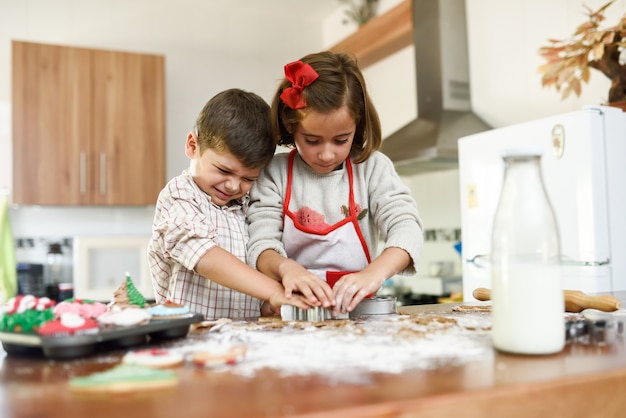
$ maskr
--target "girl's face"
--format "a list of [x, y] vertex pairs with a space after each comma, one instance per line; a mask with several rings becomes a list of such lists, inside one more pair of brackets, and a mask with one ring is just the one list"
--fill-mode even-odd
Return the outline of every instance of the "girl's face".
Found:
[[326, 114], [313, 111], [309, 111], [303, 119], [297, 124], [294, 136], [295, 145], [302, 159], [318, 174], [328, 174], [342, 164], [349, 156], [355, 133], [356, 123], [345, 106], [337, 110]]
[[197, 138], [195, 132], [189, 132], [186, 144], [186, 156], [191, 159], [190, 171], [195, 182], [201, 190], [211, 197], [212, 202], [220, 206], [226, 205], [231, 201], [239, 199], [249, 191], [253, 183], [259, 176], [260, 168], [253, 169], [245, 166], [233, 155], [227, 151], [219, 152], [213, 149], [207, 149], [201, 154]]

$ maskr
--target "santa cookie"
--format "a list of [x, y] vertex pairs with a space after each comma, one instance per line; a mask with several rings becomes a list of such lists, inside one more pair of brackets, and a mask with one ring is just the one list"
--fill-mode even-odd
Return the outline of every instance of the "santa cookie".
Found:
[[44, 336], [66, 336], [75, 335], [94, 334], [99, 331], [99, 326], [97, 322], [90, 318], [85, 318], [77, 314], [69, 312], [67, 312], [60, 315], [59, 319], [53, 320], [46, 322], [36, 330], [38, 334]]

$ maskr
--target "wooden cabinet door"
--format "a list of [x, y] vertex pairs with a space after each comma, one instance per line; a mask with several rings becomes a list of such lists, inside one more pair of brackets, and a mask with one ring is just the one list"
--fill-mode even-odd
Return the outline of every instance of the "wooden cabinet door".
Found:
[[146, 205], [155, 204], [159, 193], [164, 185], [165, 174], [164, 113], [164, 60], [162, 56], [108, 51], [94, 51], [92, 63], [93, 80], [92, 137], [94, 165], [97, 171], [97, 180], [93, 198], [95, 204], [124, 205]]
[[84, 111], [90, 109], [90, 50], [13, 41], [13, 59], [12, 72], [13, 186], [13, 202], [20, 204], [57, 205], [73, 205], [89, 203], [87, 163], [91, 127], [89, 114]]
[[164, 58], [160, 56], [19, 42], [13, 42], [13, 94], [14, 182], [13, 201], [18, 204], [56, 205], [153, 205], [165, 181], [164, 84]]

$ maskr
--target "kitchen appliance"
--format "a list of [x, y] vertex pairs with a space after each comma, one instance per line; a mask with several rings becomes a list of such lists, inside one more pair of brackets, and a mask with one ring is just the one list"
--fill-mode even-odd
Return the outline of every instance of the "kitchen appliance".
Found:
[[39, 297], [47, 296], [46, 291], [43, 274], [44, 270], [44, 266], [41, 264], [25, 263], [18, 263], [16, 267], [17, 273], [17, 294], [27, 295], [27, 294]]
[[596, 293], [626, 290], [626, 188], [623, 183], [626, 178], [626, 114], [619, 109], [605, 106], [589, 106], [579, 110], [459, 138], [459, 163], [461, 218], [463, 242], [462, 253], [463, 288], [464, 300], [472, 300], [472, 290], [481, 287], [491, 288], [490, 258], [492, 225], [503, 179], [502, 150], [529, 145], [542, 147], [543, 151], [541, 162], [546, 190], [556, 215], [560, 235], [564, 288]]
[[[388, 64], [394, 63], [390, 70], [395, 76], [391, 78], [385, 76], [388, 80], [384, 85], [388, 91], [393, 91], [393, 104], [400, 102], [415, 105], [414, 112], [412, 106], [406, 106], [402, 113], [407, 112], [408, 121], [384, 140], [381, 151], [390, 157], [399, 173], [408, 175], [457, 167], [457, 138], [483, 131], [491, 128], [471, 110], [465, 0], [411, 0], [413, 43], [409, 48], [413, 54], [405, 60], [403, 55], [396, 54]], [[398, 68], [414, 68], [409, 74], [415, 79], [404, 79]], [[398, 89], [399, 84], [405, 88]]]
[[95, 300], [105, 302], [111, 299], [115, 290], [123, 283], [127, 274], [131, 276], [136, 287], [146, 299], [153, 300], [154, 296], [147, 258], [147, 248], [150, 240], [150, 236], [76, 236], [73, 244], [74, 256], [74, 296], [78, 298]]
[[73, 297], [73, 286], [70, 269], [71, 265], [66, 259], [65, 255], [62, 250], [62, 245], [59, 243], [50, 243], [48, 252], [46, 257], [47, 261], [44, 267], [44, 280], [46, 287], [46, 294], [49, 298], [58, 302], [69, 298]]

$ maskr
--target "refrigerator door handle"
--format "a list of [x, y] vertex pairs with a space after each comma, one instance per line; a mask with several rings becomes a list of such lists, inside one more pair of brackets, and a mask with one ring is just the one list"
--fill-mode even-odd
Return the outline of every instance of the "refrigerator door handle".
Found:
[[602, 260], [575, 260], [570, 257], [562, 255], [561, 258], [561, 264], [569, 266], [583, 266], [594, 267], [608, 265], [610, 264], [610, 259]]
[[472, 264], [479, 268], [485, 268], [489, 266], [490, 262], [490, 255], [482, 254], [481, 256], [480, 254], [465, 260], [466, 262], [467, 263]]
[[[610, 259], [602, 260], [576, 260], [570, 257], [562, 255], [561, 258], [561, 265], [568, 266], [594, 267], [608, 265], [610, 264]], [[485, 268], [489, 266], [490, 262], [490, 255], [481, 254], [465, 260], [466, 263], [474, 265], [479, 268]]]

